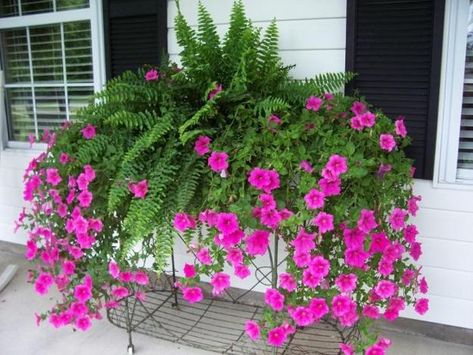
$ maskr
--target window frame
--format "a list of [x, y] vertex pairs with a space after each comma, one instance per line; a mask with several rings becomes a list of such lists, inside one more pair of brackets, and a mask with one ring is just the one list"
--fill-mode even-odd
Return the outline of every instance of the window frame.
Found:
[[462, 107], [466, 51], [468, 19], [470, 0], [446, 1], [445, 12], [444, 36], [442, 56], [437, 137], [437, 143], [435, 156], [434, 187], [447, 187], [473, 190], [473, 170], [463, 169], [458, 169], [458, 156]]
[[[101, 0], [89, 0], [89, 8], [84, 8], [32, 14], [22, 15], [21, 10], [18, 16], [0, 18], [0, 31], [17, 28], [29, 28], [35, 26], [61, 24], [78, 21], [90, 21], [92, 58], [93, 78], [93, 84], [94, 92], [101, 90], [106, 81], [105, 58], [103, 24], [103, 9]], [[29, 142], [11, 141], [8, 137], [7, 121], [8, 119], [5, 105], [4, 94], [4, 72], [2, 67], [0, 70], [0, 150], [8, 148], [19, 149], [30, 148]], [[32, 148], [44, 149], [45, 145], [41, 143], [35, 143]]]

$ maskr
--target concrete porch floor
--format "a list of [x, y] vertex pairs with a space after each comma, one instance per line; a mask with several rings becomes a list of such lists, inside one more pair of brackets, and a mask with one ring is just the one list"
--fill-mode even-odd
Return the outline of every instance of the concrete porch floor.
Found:
[[[25, 282], [28, 265], [22, 256], [7, 250], [0, 250], [0, 274], [8, 264], [16, 264], [20, 267], [11, 283], [0, 293], [0, 355], [7, 355], [113, 355], [126, 354], [127, 336], [123, 330], [115, 327], [106, 320], [95, 322], [93, 328], [86, 332], [73, 332], [70, 328], [56, 330], [46, 323], [36, 327], [34, 313], [47, 309], [52, 304], [52, 300], [47, 296], [42, 298], [36, 295], [31, 285]], [[384, 335], [394, 341], [389, 353], [391, 355], [473, 355], [473, 347], [440, 341], [435, 339], [417, 335], [411, 335], [393, 331], [384, 331]], [[210, 355], [211, 353], [156, 339], [134, 333], [135, 354], [140, 355], [149, 355], [153, 354], [168, 355]]]

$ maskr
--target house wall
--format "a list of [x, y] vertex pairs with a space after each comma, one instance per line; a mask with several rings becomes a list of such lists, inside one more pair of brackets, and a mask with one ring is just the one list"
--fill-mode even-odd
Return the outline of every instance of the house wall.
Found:
[[[421, 208], [415, 221], [419, 228], [424, 249], [424, 253], [420, 260], [430, 285], [429, 296], [432, 310], [423, 317], [419, 317], [411, 310], [405, 311], [404, 316], [473, 329], [473, 190], [465, 188], [454, 188], [434, 187], [431, 181], [417, 180], [415, 186], [416, 193], [423, 196]], [[247, 13], [257, 25], [265, 27], [273, 17], [277, 18], [280, 32], [281, 55], [285, 63], [298, 65], [293, 72], [294, 77], [299, 78], [310, 77], [317, 73], [343, 71], [345, 66], [345, 34], [346, 0], [299, 0], [291, 2], [280, 0], [245, 0]], [[0, 240], [23, 244], [26, 240], [26, 235], [22, 232], [13, 235], [13, 223], [22, 207], [22, 184], [21, 177], [28, 161], [40, 152], [31, 150], [0, 150]], [[215, 18], [221, 33], [226, 29], [231, 5], [231, 0], [204, 0], [203, 2]], [[175, 39], [173, 20], [176, 13], [174, 1], [168, 1], [169, 51], [172, 59], [177, 60], [179, 49]], [[181, 0], [181, 8], [192, 25], [196, 25], [196, 14], [197, 4], [196, 0]], [[190, 260], [182, 244], [178, 249], [178, 265]], [[242, 287], [249, 287], [254, 279], [236, 284]], [[263, 265], [264, 261], [259, 259], [258, 264]], [[0, 116], [3, 105], [0, 105]]]

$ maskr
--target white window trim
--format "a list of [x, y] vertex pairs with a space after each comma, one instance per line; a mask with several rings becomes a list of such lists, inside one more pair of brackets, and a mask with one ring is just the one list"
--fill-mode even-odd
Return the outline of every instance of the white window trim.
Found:
[[[89, 20], [91, 28], [93, 79], [94, 92], [100, 91], [105, 84], [106, 80], [103, 20], [102, 0], [89, 0], [89, 8], [77, 9], [26, 15], [21, 15], [13, 17], [0, 18], [0, 30], [4, 30], [21, 27], [28, 27], [51, 24], [57, 24], [76, 21]], [[4, 105], [3, 94], [4, 76], [2, 71], [0, 70], [0, 150], [4, 148], [20, 149], [29, 148], [30, 146], [28, 142], [9, 141], [6, 126], [7, 119]], [[33, 148], [42, 149], [46, 145], [40, 144], [35, 144]], [[13, 87], [14, 83], [8, 85]]]
[[469, 6], [469, 0], [447, 0], [445, 7], [445, 15], [441, 73], [437, 135], [437, 141], [435, 155], [435, 163], [433, 183], [433, 187], [473, 190], [473, 172], [468, 171], [466, 175], [458, 174], [457, 166], [463, 92], [466, 50]]

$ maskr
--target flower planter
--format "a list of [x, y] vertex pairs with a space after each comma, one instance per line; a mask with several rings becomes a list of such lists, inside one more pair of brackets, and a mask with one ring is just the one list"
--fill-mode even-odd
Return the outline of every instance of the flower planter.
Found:
[[[227, 354], [340, 354], [339, 344], [349, 342], [357, 335], [355, 328], [343, 328], [336, 322], [327, 318], [309, 327], [298, 327], [281, 348], [269, 347], [265, 341], [252, 341], [245, 334], [245, 323], [249, 320], [261, 321], [265, 307], [262, 292], [251, 291], [260, 285], [271, 285], [276, 268], [269, 266], [255, 267], [255, 284], [249, 289], [229, 288], [221, 297], [213, 297], [210, 292], [212, 286], [203, 282], [198, 284], [204, 290], [205, 296], [201, 302], [191, 304], [183, 299], [182, 293], [175, 287], [176, 275], [173, 256], [172, 269], [167, 273], [152, 281], [145, 291], [146, 297], [144, 301], [132, 296], [122, 299], [118, 307], [107, 310], [107, 317], [112, 324], [127, 331], [129, 339], [128, 350], [130, 354], [134, 352], [132, 333], [141, 333], [152, 337], [209, 351]], [[278, 254], [272, 253], [272, 265], [277, 265], [284, 261], [277, 260]]]

